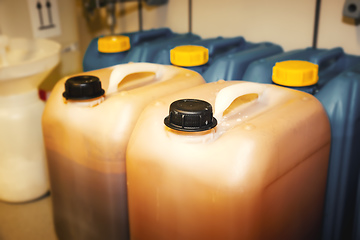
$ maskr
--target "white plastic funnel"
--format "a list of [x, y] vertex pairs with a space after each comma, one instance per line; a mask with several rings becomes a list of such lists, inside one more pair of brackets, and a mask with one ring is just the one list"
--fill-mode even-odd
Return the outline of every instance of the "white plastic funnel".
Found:
[[1, 55], [0, 60], [0, 95], [10, 95], [29, 91], [37, 88], [38, 86], [48, 75], [59, 62], [60, 58], [60, 46], [57, 42], [45, 39], [35, 39], [13, 38], [8, 39], [4, 36], [0, 36], [1, 39], [0, 50]]

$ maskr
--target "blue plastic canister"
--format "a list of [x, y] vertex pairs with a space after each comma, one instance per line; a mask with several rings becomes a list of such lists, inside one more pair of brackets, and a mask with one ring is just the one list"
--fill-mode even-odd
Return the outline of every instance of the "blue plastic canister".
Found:
[[142, 31], [127, 33], [120, 35], [106, 36], [102, 36], [94, 38], [90, 43], [85, 53], [83, 61], [83, 71], [89, 71], [107, 67], [122, 63], [125, 63], [124, 58], [137, 46], [145, 42], [149, 42], [160, 39], [165, 39], [174, 36], [174, 33], [168, 28], [161, 28], [157, 29]]
[[358, 189], [358, 179], [360, 171], [360, 103], [360, 63], [350, 69], [342, 73], [330, 81], [315, 95], [322, 103], [330, 119], [332, 136], [331, 160], [329, 164], [328, 183], [325, 207], [323, 239], [329, 240], [352, 239], [360, 239], [359, 230], [359, 222], [360, 208], [360, 189]]
[[316, 86], [302, 88], [298, 89], [304, 91], [314, 94], [317, 90], [321, 88], [331, 79], [352, 66], [360, 62], [360, 57], [358, 56], [349, 55], [345, 54], [342, 48], [334, 48], [329, 50], [325, 49], [318, 49], [306, 48], [306, 49], [290, 51], [270, 57], [258, 60], [250, 64], [243, 76], [243, 80], [247, 81], [263, 83], [273, 83], [272, 78], [272, 69], [276, 62], [291, 60], [297, 60], [308, 61], [318, 65], [319, 69], [318, 74], [319, 80]]
[[201, 37], [197, 35], [190, 33], [184, 34], [176, 34], [172, 37], [164, 39], [158, 39], [154, 41], [145, 42], [139, 45], [131, 51], [127, 55], [124, 59], [124, 62], [148, 62], [153, 63], [157, 55], [162, 49], [166, 49], [170, 48], [170, 49], [178, 45], [185, 44], [189, 44], [193, 42], [201, 39]]
[[[360, 239], [360, 228], [359, 228], [355, 226], [359, 226], [360, 222], [360, 204], [357, 204], [355, 210], [355, 214], [354, 225], [354, 235], [353, 239], [356, 240], [356, 239]], [[356, 202], [359, 202], [360, 198], [360, 176], [357, 177], [359, 177], [358, 182], [357, 191]]]
[[[329, 165], [327, 193], [324, 212], [323, 233], [323, 240], [329, 240], [348, 239], [352, 233], [352, 228], [357, 180], [359, 172], [359, 166], [360, 152], [357, 148], [360, 142], [359, 106], [360, 106], [359, 94], [360, 90], [359, 75], [360, 57], [345, 54], [341, 48], [336, 48], [329, 50], [316, 50], [308, 48], [304, 50], [297, 50], [281, 54], [254, 62], [249, 66], [244, 76], [244, 80], [255, 82], [272, 83], [272, 67], [278, 65], [280, 61], [292, 59], [301, 60], [307, 60], [317, 64], [319, 73], [317, 83], [301, 87], [294, 87], [297, 89], [314, 94], [323, 105], [330, 119], [332, 135], [332, 141]], [[278, 74], [274, 72], [273, 77]]]
[[170, 65], [172, 64], [178, 66], [187, 68], [195, 71], [201, 74], [203, 74], [208, 67], [217, 59], [222, 56], [236, 52], [247, 48], [251, 46], [245, 41], [243, 37], [226, 38], [220, 37], [216, 38], [206, 39], [193, 42], [191, 45], [181, 45], [164, 49], [158, 53], [158, 54], [155, 58], [154, 63], [165, 64]]
[[247, 48], [235, 53], [229, 54], [218, 59], [204, 72], [203, 76], [206, 82], [214, 82], [220, 80], [227, 80], [242, 79], [245, 72], [250, 63], [256, 60], [278, 54], [283, 52], [281, 46], [273, 44], [274, 43], [264, 42], [266, 43], [248, 44], [248, 48]]

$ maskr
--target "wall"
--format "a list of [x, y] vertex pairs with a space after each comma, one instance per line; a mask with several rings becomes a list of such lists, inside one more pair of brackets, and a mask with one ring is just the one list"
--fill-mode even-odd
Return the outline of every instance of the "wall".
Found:
[[[56, 68], [48, 78], [44, 81], [40, 87], [45, 90], [50, 90], [59, 78], [64, 77], [62, 76], [73, 74], [82, 71], [81, 60], [83, 55], [78, 48], [79, 41], [77, 17], [76, 13], [77, 7], [74, 0], [57, 0], [58, 6], [61, 29], [61, 35], [52, 37], [50, 39], [58, 42], [62, 45], [61, 60], [60, 64]], [[5, 34], [11, 37], [34, 38], [32, 30], [27, 0], [0, 0], [0, 33]]]
[[[315, 10], [315, 0], [258, 0], [254, 1], [244, 0], [224, 0], [220, 1], [208, 0], [193, 0], [193, 32], [205, 37], [224, 36], [243, 36], [246, 40], [255, 42], [268, 41], [280, 44], [286, 50], [308, 47], [312, 45]], [[342, 17], [342, 10], [345, 0], [322, 0], [321, 6], [318, 44], [318, 48], [330, 48], [340, 46], [348, 53], [360, 55], [360, 27]], [[188, 0], [170, 0], [167, 5], [159, 7], [145, 7], [143, 11], [144, 29], [163, 27], [168, 27], [177, 32], [186, 32], [188, 28]], [[119, 33], [138, 30], [138, 15], [136, 2], [117, 4], [117, 24], [115, 32]], [[97, 22], [97, 27], [91, 31], [80, 10], [78, 15], [80, 27], [83, 32], [80, 36], [80, 41], [85, 47], [92, 37], [109, 32], [106, 28], [105, 11], [101, 10]], [[81, 8], [80, 0], [78, 0], [78, 8]], [[102, 17], [102, 28], [99, 24]]]
[[[246, 40], [255, 42], [268, 41], [279, 44], [286, 50], [308, 47], [312, 45], [314, 19], [315, 11], [315, 0], [258, 0], [254, 1], [248, 0], [193, 0], [193, 32], [198, 34], [205, 38], [219, 36], [243, 36]], [[89, 20], [84, 15], [82, 5], [82, 0], [58, 0], [59, 4], [63, 34], [60, 38], [54, 39], [59, 41], [65, 46], [79, 41], [80, 54], [76, 52], [62, 54], [63, 61], [61, 72], [66, 75], [80, 70], [82, 57], [91, 39], [101, 34], [109, 34], [109, 29], [106, 23], [106, 9], [95, 11], [93, 15], [87, 15]], [[318, 47], [323, 48], [343, 47], [346, 53], [360, 55], [360, 27], [342, 17], [342, 10], [345, 0], [322, 0], [319, 30]], [[169, 27], [176, 32], [188, 32], [188, 0], [170, 0], [167, 5], [156, 7], [143, 6], [143, 25], [144, 29], [163, 27]], [[15, 36], [32, 37], [29, 25], [26, 6], [26, 0], [0, 0], [0, 28], [3, 33]], [[136, 2], [117, 4], [117, 18], [116, 33], [138, 31], [138, 11]]]

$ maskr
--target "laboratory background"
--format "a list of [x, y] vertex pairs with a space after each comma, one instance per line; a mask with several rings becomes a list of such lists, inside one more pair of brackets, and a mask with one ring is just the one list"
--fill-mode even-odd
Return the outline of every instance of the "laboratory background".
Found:
[[323, 240], [360, 239], [360, 0], [221, 0], [0, 0], [0, 240], [48, 240], [117, 239], [122, 240], [205, 239], [244, 240], [267, 239], [319, 239]]

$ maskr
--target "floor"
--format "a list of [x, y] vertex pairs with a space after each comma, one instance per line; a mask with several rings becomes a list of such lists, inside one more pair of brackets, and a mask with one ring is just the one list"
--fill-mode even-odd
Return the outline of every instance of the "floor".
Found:
[[40, 199], [31, 202], [20, 204], [15, 204], [0, 202], [0, 240], [55, 240], [57, 239], [54, 231], [52, 219], [51, 206], [51, 198], [48, 194]]

